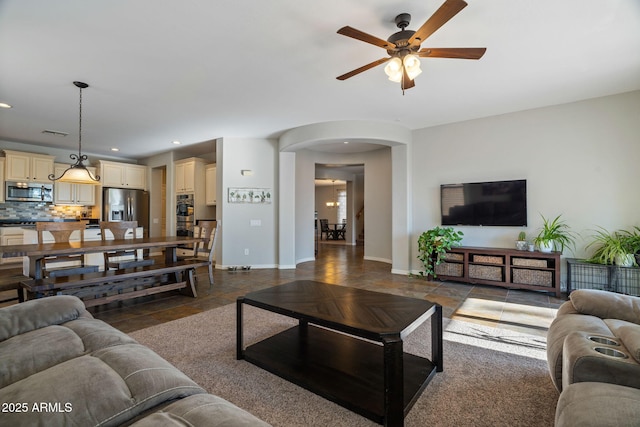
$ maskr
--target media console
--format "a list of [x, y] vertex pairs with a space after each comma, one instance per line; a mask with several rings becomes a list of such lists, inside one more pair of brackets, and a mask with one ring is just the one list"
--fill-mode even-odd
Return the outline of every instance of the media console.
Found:
[[556, 297], [561, 297], [560, 282], [560, 252], [545, 253], [537, 251], [523, 251], [515, 249], [475, 247], [456, 247], [446, 252], [445, 261], [435, 267], [436, 279], [455, 281], [476, 284], [484, 284], [519, 289], [541, 290], [555, 293]]

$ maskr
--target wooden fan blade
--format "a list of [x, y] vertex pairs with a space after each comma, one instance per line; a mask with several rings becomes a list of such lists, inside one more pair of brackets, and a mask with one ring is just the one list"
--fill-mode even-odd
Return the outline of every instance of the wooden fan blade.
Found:
[[354, 28], [346, 26], [337, 31], [337, 33], [343, 35], [375, 45], [381, 47], [385, 49], [393, 49], [397, 46], [393, 43], [379, 38], [363, 32]]
[[409, 45], [418, 45], [422, 42], [458, 13], [468, 4], [462, 0], [447, 0], [442, 5], [413, 35], [408, 41]]
[[375, 61], [342, 75], [337, 77], [338, 80], [345, 80], [358, 74], [379, 65], [384, 63], [391, 59], [390, 57], [386, 57]]
[[451, 58], [462, 59], [480, 59], [486, 51], [486, 48], [424, 48], [416, 53], [420, 57]]

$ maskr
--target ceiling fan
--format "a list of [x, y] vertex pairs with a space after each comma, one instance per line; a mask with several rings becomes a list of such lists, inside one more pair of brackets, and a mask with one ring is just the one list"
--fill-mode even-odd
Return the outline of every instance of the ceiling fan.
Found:
[[481, 59], [487, 48], [421, 48], [421, 43], [468, 5], [464, 0], [446, 0], [434, 14], [416, 31], [407, 30], [411, 17], [408, 13], [400, 14], [395, 18], [395, 22], [400, 31], [393, 34], [386, 40], [381, 39], [348, 26], [339, 29], [337, 33], [386, 49], [389, 57], [382, 58], [337, 77], [338, 80], [345, 80], [372, 68], [388, 62], [385, 71], [390, 80], [401, 83], [401, 87], [403, 91], [415, 86], [414, 78], [421, 73], [419, 57], [467, 59]]

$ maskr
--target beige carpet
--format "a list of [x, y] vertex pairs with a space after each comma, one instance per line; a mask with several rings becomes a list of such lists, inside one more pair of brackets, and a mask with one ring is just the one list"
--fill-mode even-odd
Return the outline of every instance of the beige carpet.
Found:
[[[405, 419], [405, 426], [552, 426], [558, 394], [551, 382], [546, 366], [544, 338], [452, 320], [445, 319], [444, 372], [437, 374], [422, 394]], [[317, 426], [346, 427], [373, 426], [377, 424], [244, 361], [235, 361], [235, 303], [223, 307], [132, 333], [134, 338], [153, 349], [209, 391], [226, 399], [247, 410], [275, 426]], [[293, 325], [294, 320], [245, 305], [245, 346]], [[430, 323], [426, 322], [405, 340], [405, 351], [430, 357]]]

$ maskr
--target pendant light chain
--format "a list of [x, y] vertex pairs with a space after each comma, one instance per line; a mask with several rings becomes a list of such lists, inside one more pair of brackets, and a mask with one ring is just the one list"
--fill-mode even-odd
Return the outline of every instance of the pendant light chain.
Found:
[[79, 106], [79, 144], [78, 142], [79, 148], [79, 153], [78, 157], [81, 157], [81, 153], [82, 151], [81, 149], [82, 131], [82, 87], [80, 87]]

